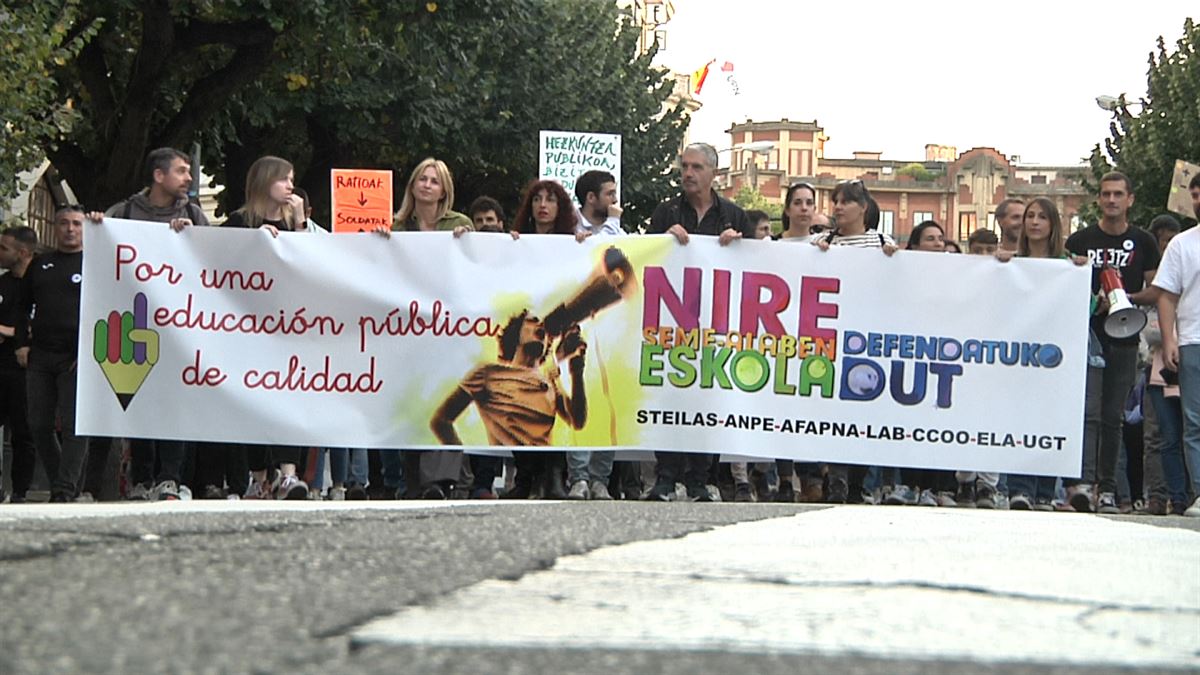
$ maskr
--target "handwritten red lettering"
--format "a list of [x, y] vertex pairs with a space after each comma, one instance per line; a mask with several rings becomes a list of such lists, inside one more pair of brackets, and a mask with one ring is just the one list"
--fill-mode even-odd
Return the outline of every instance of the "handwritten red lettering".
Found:
[[204, 386], [215, 387], [220, 385], [227, 379], [227, 375], [222, 372], [220, 368], [210, 367], [201, 371], [201, 351], [196, 349], [194, 362], [182, 370], [181, 377], [183, 384], [190, 386]]
[[204, 287], [218, 289], [228, 288], [246, 291], [270, 291], [274, 283], [274, 279], [267, 276], [265, 272], [259, 271], [253, 271], [248, 274], [238, 270], [219, 270], [215, 269], [209, 270], [201, 270], [201, 282]]
[[[168, 263], [161, 263], [157, 269], [149, 263], [141, 262], [134, 266], [133, 271], [135, 279], [140, 282], [147, 282], [160, 276], [166, 275], [166, 281], [171, 285], [177, 285], [184, 276]], [[116, 251], [116, 280], [121, 281], [122, 267], [132, 265], [137, 261], [138, 255], [136, 247], [128, 244], [118, 244]]]
[[480, 317], [476, 318], [462, 317], [454, 319], [449, 311], [443, 309], [443, 303], [439, 300], [434, 301], [428, 318], [421, 316], [420, 302], [415, 300], [409, 303], [407, 320], [401, 314], [400, 308], [395, 308], [382, 317], [360, 316], [358, 321], [360, 336], [360, 352], [365, 352], [369, 335], [380, 336], [386, 333], [391, 336], [422, 335], [428, 332], [434, 336], [459, 337], [473, 336], [482, 337], [496, 337], [503, 328], [489, 317]]
[[385, 383], [376, 377], [376, 358], [371, 356], [367, 370], [357, 374], [345, 371], [332, 372], [331, 357], [324, 356], [322, 368], [310, 372], [306, 366], [302, 365], [298, 356], [291, 355], [286, 369], [260, 371], [255, 369], [248, 370], [243, 377], [243, 383], [249, 389], [259, 389], [281, 391], [326, 392], [347, 393], [377, 393]]
[[165, 307], [158, 307], [154, 313], [154, 321], [157, 326], [232, 333], [302, 335], [314, 332], [321, 336], [332, 335], [337, 336], [343, 332], [345, 324], [328, 315], [318, 315], [308, 316], [306, 308], [302, 307], [293, 311], [290, 316], [281, 308], [277, 314], [239, 314], [200, 310], [194, 308], [194, 296], [189, 293], [184, 306], [175, 310]]

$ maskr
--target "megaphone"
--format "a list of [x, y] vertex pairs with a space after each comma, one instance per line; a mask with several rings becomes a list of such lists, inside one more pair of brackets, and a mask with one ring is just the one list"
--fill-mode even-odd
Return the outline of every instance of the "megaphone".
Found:
[[1124, 289], [1120, 275], [1116, 268], [1106, 264], [1101, 270], [1100, 279], [1103, 291], [1109, 302], [1109, 309], [1104, 324], [1105, 333], [1113, 338], [1120, 339], [1132, 337], [1138, 334], [1147, 325], [1147, 317], [1145, 313], [1132, 305]]
[[548, 335], [556, 337], [566, 332], [570, 327], [633, 294], [637, 288], [637, 281], [632, 266], [625, 255], [616, 246], [610, 246], [593, 272], [574, 296], [559, 305], [545, 317], [544, 326]]

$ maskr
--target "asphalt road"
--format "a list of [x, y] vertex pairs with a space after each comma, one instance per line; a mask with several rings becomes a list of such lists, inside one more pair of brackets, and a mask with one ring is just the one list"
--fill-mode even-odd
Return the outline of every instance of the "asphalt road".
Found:
[[[383, 644], [355, 639], [355, 632], [372, 621], [415, 606], [429, 605], [485, 580], [516, 580], [553, 566], [561, 557], [634, 541], [666, 540], [735, 523], [816, 512], [820, 507], [763, 504], [491, 503], [428, 508], [419, 503], [370, 503], [370, 508], [300, 503], [280, 512], [216, 503], [190, 502], [176, 506], [146, 505], [0, 506], [0, 673], [354, 673], [765, 672], [940, 673], [979, 672], [1034, 673], [1121, 672], [1120, 667], [980, 662], [958, 659], [883, 658], [861, 655], [743, 653], [699, 650], [589, 648], [584, 644], [553, 648], [476, 648]], [[478, 630], [501, 630], [520, 598], [498, 593], [478, 604]], [[1135, 518], [1136, 523], [1200, 530], [1200, 522], [1178, 518]], [[681, 613], [701, 617], [714, 608], [694, 604], [660, 607], [664, 619]], [[1186, 551], [1200, 575], [1200, 545], [1185, 539]], [[893, 620], [929, 620], [898, 614]]]

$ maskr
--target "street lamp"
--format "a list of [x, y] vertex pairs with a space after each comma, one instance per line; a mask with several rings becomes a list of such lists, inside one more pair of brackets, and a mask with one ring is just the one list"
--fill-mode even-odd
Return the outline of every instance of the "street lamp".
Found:
[[755, 156], [760, 155], [766, 157], [776, 146], [776, 141], [754, 141], [735, 145], [718, 151], [718, 154], [722, 152], [743, 151], [748, 151], [753, 153], [747, 172], [751, 185], [752, 189], [757, 190], [757, 160]]
[[1122, 113], [1129, 114], [1128, 107], [1133, 104], [1144, 110], [1145, 102], [1138, 102], [1130, 103], [1125, 100], [1125, 94], [1121, 94], [1120, 96], [1102, 95], [1096, 97], [1095, 101], [1098, 107], [1105, 111], [1111, 112], [1115, 118]]

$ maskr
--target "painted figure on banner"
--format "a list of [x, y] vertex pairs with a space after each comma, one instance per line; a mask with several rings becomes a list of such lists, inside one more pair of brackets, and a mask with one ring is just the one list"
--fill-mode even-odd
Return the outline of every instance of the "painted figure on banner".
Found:
[[[448, 445], [462, 445], [453, 422], [474, 402], [484, 423], [490, 445], [536, 447], [551, 445], [555, 422], [560, 417], [574, 429], [582, 429], [586, 423], [588, 410], [584, 373], [587, 344], [581, 335], [580, 324], [597, 313], [631, 296], [637, 289], [636, 275], [626, 256], [617, 247], [608, 247], [597, 267], [576, 293], [541, 319], [527, 309], [509, 319], [499, 336], [499, 359], [496, 363], [481, 364], [469, 372], [431, 417], [431, 428], [441, 443]], [[540, 470], [534, 464], [518, 462], [517, 484], [507, 497], [524, 498], [537, 495], [562, 497], [561, 475], [557, 472]], [[571, 379], [570, 394], [564, 391], [560, 382], [560, 362], [568, 362]], [[519, 461], [540, 453], [513, 453]]]

